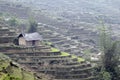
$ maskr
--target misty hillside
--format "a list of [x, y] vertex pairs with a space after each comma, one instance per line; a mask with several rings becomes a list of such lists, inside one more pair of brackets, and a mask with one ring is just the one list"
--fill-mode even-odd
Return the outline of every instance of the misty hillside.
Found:
[[[81, 33], [80, 36], [80, 43], [82, 38], [83, 43], [85, 38], [89, 40], [90, 39], [95, 39], [95, 43], [96, 42], [98, 41], [98, 37], [93, 36], [93, 38], [85, 35], [90, 34], [95, 32], [96, 34], [94, 35], [98, 36], [98, 26], [99, 28], [102, 24], [100, 22], [101, 20], [111, 28], [115, 34], [112, 35], [119, 37], [120, 19], [120, 12], [119, 7], [120, 1], [118, 0], [113, 0], [115, 1], [109, 0], [72, 0], [53, 0], [55, 1], [49, 0], [28, 0], [30, 1], [22, 0], [3, 0], [1, 1], [9, 2], [8, 4], [11, 2], [14, 4], [16, 4], [11, 7], [10, 7], [6, 3], [6, 7], [5, 5], [0, 7], [1, 8], [0, 13], [1, 11], [12, 14], [14, 16], [22, 18], [28, 18], [32, 12], [34, 15], [37, 21], [44, 24], [53, 26], [57, 29], [58, 27], [60, 34], [66, 35], [67, 33], [67, 36], [73, 36], [73, 34], [68, 35], [68, 33], [74, 33], [70, 31], [72, 31], [72, 28], [78, 27], [80, 28], [84, 28], [86, 31], [83, 31], [84, 32], [88, 33], [86, 34]], [[80, 34], [75, 34], [75, 36], [78, 35]], [[86, 30], [90, 30], [91, 31], [88, 31]]]
[[[76, 20], [74, 21], [79, 21], [91, 23], [98, 23], [99, 19], [103, 19], [105, 23], [120, 23], [119, 20], [120, 9], [119, 8], [120, 1], [118, 0], [53, 0], [55, 1], [49, 0], [29, 0], [29, 2], [25, 0], [14, 0], [15, 1], [19, 2], [17, 3], [22, 3], [27, 4], [36, 10], [42, 10], [44, 12], [48, 12], [49, 14], [50, 15], [60, 17], [67, 19], [72, 19], [73, 21]], [[9, 0], [12, 1], [13, 1], [13, 0]], [[92, 22], [91, 20], [92, 18]]]
[[[102, 20], [104, 24], [108, 26], [114, 31], [112, 32], [116, 34], [111, 34], [115, 37], [113, 38], [116, 39], [115, 36], [119, 37], [120, 26], [119, 23], [120, 23], [119, 14], [120, 13], [119, 6], [120, 1], [116, 0], [112, 1], [113, 0], [99, 0], [101, 1], [95, 0], [57, 0], [51, 1], [53, 0], [28, 0], [30, 1], [22, 0], [12, 0], [6, 1], [8, 0], [1, 0], [6, 2], [4, 3], [6, 4], [0, 5], [0, 12], [4, 11], [3, 12], [11, 14], [16, 17], [24, 19], [25, 18], [29, 18], [30, 14], [33, 14], [38, 22], [44, 24], [45, 24], [50, 27], [51, 26], [55, 28], [60, 30], [56, 32], [58, 32], [62, 35], [64, 35], [71, 38], [72, 37], [79, 37], [78, 41], [89, 44], [91, 44], [92, 43], [88, 40], [93, 40], [92, 46], [94, 45], [98, 45], [98, 27], [100, 27], [103, 25], [99, 22]], [[76, 31], [76, 27], [78, 30], [78, 28], [82, 30], [82, 28], [84, 29], [83, 32], [79, 33]], [[9, 3], [6, 3], [7, 2]], [[12, 3], [14, 4], [11, 4]], [[92, 36], [89, 36], [90, 35]]]
[[119, 9], [120, 1], [118, 0], [61, 0], [0, 0], [0, 80], [119, 80], [120, 78], [120, 49], [119, 51], [120, 45], [120, 7]]

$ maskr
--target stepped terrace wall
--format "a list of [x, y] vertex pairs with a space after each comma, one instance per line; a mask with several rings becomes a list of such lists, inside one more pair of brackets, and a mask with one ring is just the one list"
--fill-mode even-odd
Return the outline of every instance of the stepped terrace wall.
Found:
[[[87, 62], [81, 62], [83, 63], [78, 62], [77, 58], [72, 58], [72, 56], [67, 54], [68, 53], [60, 54], [62, 53], [58, 50], [54, 49], [50, 50], [52, 49], [49, 47], [44, 48], [44, 46], [39, 47], [38, 46], [36, 50], [35, 47], [20, 47], [10, 46], [5, 48], [7, 48], [7, 51], [6, 49], [5, 54], [9, 56], [14, 60], [21, 64], [22, 65], [28, 66], [28, 67], [36, 72], [47, 74], [55, 76], [56, 79], [79, 79], [83, 80], [92, 76], [91, 71], [92, 68], [91, 65], [86, 63]], [[48, 52], [47, 50], [46, 52], [46, 48], [49, 48]], [[41, 47], [42, 51], [39, 50]], [[89, 80], [92, 78], [88, 79]], [[1, 49], [2, 51], [2, 48]]]

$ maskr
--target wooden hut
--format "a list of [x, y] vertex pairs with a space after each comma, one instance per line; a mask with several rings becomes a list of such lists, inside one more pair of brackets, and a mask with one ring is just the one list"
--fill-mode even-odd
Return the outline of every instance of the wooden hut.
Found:
[[39, 44], [42, 40], [42, 38], [40, 34], [36, 32], [32, 33], [19, 34], [18, 39], [18, 45], [23, 46], [39, 46]]

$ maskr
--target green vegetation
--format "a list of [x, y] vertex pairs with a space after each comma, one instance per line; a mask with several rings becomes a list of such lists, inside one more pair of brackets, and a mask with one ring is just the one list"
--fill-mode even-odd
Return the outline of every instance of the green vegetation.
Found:
[[10, 61], [12, 61], [7, 59], [10, 59], [6, 56], [0, 53], [0, 80], [35, 80], [34, 77], [34, 75], [30, 72], [26, 72], [28, 71], [22, 70], [20, 67], [19, 69], [19, 65], [18, 67], [12, 66], [10, 65]]
[[101, 59], [102, 64], [100, 68], [100, 76], [99, 74], [100, 78], [99, 76], [100, 79], [98, 80], [119, 80], [120, 78], [120, 70], [118, 66], [119, 66], [120, 51], [119, 46], [120, 48], [120, 41], [113, 41], [111, 35], [110, 31], [104, 27], [104, 24], [103, 27], [100, 31], [100, 40], [101, 44], [99, 45], [101, 45], [101, 49], [103, 54], [102, 55], [102, 61]]
[[109, 72], [103, 71], [101, 71], [99, 75], [100, 78], [99, 80], [103, 79], [101, 80], [111, 80], [111, 76]]
[[70, 56], [73, 58], [77, 58], [77, 56], [75, 55]]
[[36, 21], [32, 18], [31, 19], [30, 17], [29, 22], [30, 27], [28, 31], [30, 33], [36, 32], [37, 31], [37, 27], [38, 25]]
[[52, 45], [52, 43], [50, 42], [46, 42], [47, 45]]
[[78, 58], [78, 62], [82, 62], [86, 60], [85, 59], [78, 57], [77, 60]]
[[73, 58], [77, 58], [78, 59], [78, 63], [79, 62], [85, 61], [85, 59], [78, 57], [75, 55], [70, 56]]
[[69, 56], [70, 54], [66, 52], [61, 52], [61, 56]]
[[55, 46], [51, 43], [53, 42], [44, 41], [43, 44], [49, 46], [53, 47]]
[[23, 71], [22, 74], [24, 75], [23, 79], [26, 80], [34, 80], [34, 78], [33, 74], [26, 71]]
[[86, 49], [82, 52], [85, 54], [90, 54], [91, 52], [91, 50], [90, 49]]
[[7, 61], [1, 60], [0, 61], [0, 70], [2, 70], [2, 69], [7, 67], [9, 64]]
[[17, 78], [22, 79], [22, 75], [21, 72], [22, 72], [20, 68], [10, 67], [10, 71], [9, 72], [10, 76], [14, 77], [15, 76]]
[[[71, 57], [72, 59], [77, 58], [78, 62], [86, 61], [85, 60], [85, 59], [78, 57], [75, 55], [71, 55]], [[66, 52], [61, 52], [61, 56], [70, 56], [70, 54]]]
[[3, 13], [0, 12], [0, 16], [3, 16]]
[[13, 17], [8, 20], [8, 24], [13, 27], [13, 26], [16, 27], [19, 25], [17, 18]]
[[23, 80], [14, 76], [10, 76], [9, 74], [3, 79], [1, 80]]
[[88, 61], [92, 60], [90, 58], [91, 52], [92, 54], [91, 49], [86, 49], [83, 51], [84, 55], [83, 57]]
[[2, 20], [3, 20], [8, 17], [10, 16], [9, 13], [4, 12], [0, 12], [0, 18], [2, 18]]
[[10, 59], [6, 56], [0, 53], [0, 71], [4, 68], [6, 68], [9, 64]]
[[2, 80], [6, 78], [7, 74], [0, 72], [0, 80]]
[[[80, 57], [75, 56], [77, 55], [71, 55], [71, 57], [72, 59], [77, 58], [78, 60], [78, 62], [81, 62], [86, 60]], [[70, 54], [66, 52], [61, 52], [61, 56], [70, 56]], [[61, 51], [55, 48], [51, 48], [51, 49], [52, 52], [56, 52]]]
[[58, 52], [61, 51], [55, 48], [51, 48], [51, 52]]

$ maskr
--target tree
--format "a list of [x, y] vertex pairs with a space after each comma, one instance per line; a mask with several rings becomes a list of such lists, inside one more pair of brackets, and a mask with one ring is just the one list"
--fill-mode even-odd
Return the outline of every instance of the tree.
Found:
[[111, 76], [110, 73], [105, 71], [101, 71], [99, 75], [99, 79], [97, 80], [111, 80]]
[[37, 31], [37, 27], [38, 25], [36, 21], [32, 18], [31, 19], [30, 17], [29, 22], [30, 27], [28, 31], [30, 33], [36, 32]]
[[8, 24], [11, 26], [15, 26], [14, 27], [18, 26], [18, 22], [16, 18], [13, 17], [8, 20]]
[[[102, 55], [102, 59], [101, 72], [103, 72], [103, 77], [106, 78], [107, 75], [109, 77], [106, 79], [102, 79], [103, 80], [107, 80], [107, 79], [110, 80], [119, 80], [120, 78], [120, 74], [118, 70], [119, 70], [118, 66], [119, 64], [119, 60], [120, 52], [119, 47], [120, 49], [120, 41], [113, 41], [112, 39], [110, 30], [108, 30], [103, 24], [103, 27], [100, 31], [100, 37], [101, 49], [103, 54]], [[109, 75], [110, 73], [110, 77]], [[105, 74], [106, 76], [104, 76]], [[110, 78], [111, 75], [111, 79]]]

